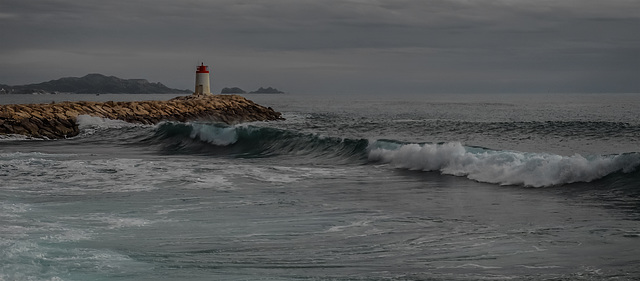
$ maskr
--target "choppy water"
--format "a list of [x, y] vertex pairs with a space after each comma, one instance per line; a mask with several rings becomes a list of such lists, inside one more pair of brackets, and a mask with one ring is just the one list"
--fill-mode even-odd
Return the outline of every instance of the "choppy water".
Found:
[[[0, 139], [0, 280], [541, 280], [632, 280], [640, 278], [640, 147], [640, 95], [491, 95], [359, 96], [247, 95], [250, 99], [283, 112], [287, 121], [226, 126], [208, 123], [163, 123], [152, 127], [84, 116], [79, 119], [83, 134], [72, 139], [43, 141], [11, 136]], [[30, 102], [31, 96], [11, 96], [2, 102]], [[118, 99], [110, 94], [90, 99]]]

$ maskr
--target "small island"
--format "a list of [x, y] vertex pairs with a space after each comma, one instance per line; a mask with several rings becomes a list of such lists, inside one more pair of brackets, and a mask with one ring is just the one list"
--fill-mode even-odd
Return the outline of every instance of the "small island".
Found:
[[255, 91], [251, 91], [250, 93], [255, 94], [283, 94], [284, 92], [278, 90], [278, 89], [270, 87], [265, 88], [261, 87], [259, 89]]
[[244, 94], [247, 92], [243, 90], [242, 89], [237, 87], [233, 87], [229, 88], [230, 87], [226, 87], [221, 90], [221, 94]]
[[[248, 92], [251, 94], [283, 94], [284, 92], [272, 87], [260, 87], [260, 88], [254, 91]], [[226, 87], [221, 90], [221, 94], [246, 94], [247, 92], [242, 89], [238, 87]]]

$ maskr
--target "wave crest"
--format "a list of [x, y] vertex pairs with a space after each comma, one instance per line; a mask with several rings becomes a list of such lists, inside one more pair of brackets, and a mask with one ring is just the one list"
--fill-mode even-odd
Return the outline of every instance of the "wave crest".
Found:
[[237, 131], [235, 127], [228, 127], [216, 126], [205, 124], [193, 123], [195, 124], [191, 124], [191, 130], [190, 137], [194, 139], [198, 139], [215, 145], [219, 145], [224, 146], [236, 143], [238, 140], [238, 135]]
[[168, 122], [160, 125], [151, 139], [147, 140], [161, 145], [171, 152], [205, 154], [223, 156], [248, 157], [268, 157], [279, 156], [310, 157], [317, 160], [326, 159], [341, 159], [348, 162], [357, 159], [366, 159], [368, 141], [361, 139], [345, 139], [319, 136], [315, 134], [305, 133], [286, 130], [248, 125], [239, 125], [231, 126], [220, 124], [198, 123], [180, 123]]
[[518, 185], [534, 187], [556, 186], [576, 182], [590, 182], [618, 172], [629, 173], [637, 171], [640, 164], [640, 153], [584, 156], [577, 154], [570, 156], [564, 156], [546, 153], [534, 153], [494, 150], [478, 147], [465, 146], [458, 142], [452, 142], [437, 144], [426, 144], [406, 143], [393, 140], [375, 140], [338, 138], [275, 128], [246, 125], [229, 126], [220, 124], [166, 122], [157, 127], [154, 136], [145, 141], [151, 144], [161, 146], [165, 152], [174, 153], [200, 154], [227, 157], [258, 158], [267, 157], [292, 157], [304, 162], [327, 163], [363, 164], [374, 162], [386, 163], [398, 168], [425, 171], [438, 171], [443, 174], [465, 177], [481, 182], [504, 185]]
[[475, 181], [505, 185], [520, 185], [536, 187], [552, 186], [577, 182], [589, 182], [603, 177], [615, 172], [622, 172], [627, 173], [635, 171], [640, 164], [640, 154], [636, 153], [602, 156], [591, 156], [587, 157], [577, 154], [570, 156], [564, 156], [542, 153], [527, 153], [511, 151], [499, 151], [480, 148], [466, 147], [458, 142], [439, 144], [406, 144], [394, 149], [383, 148], [376, 145], [369, 151], [369, 160], [391, 164], [399, 168], [427, 171], [439, 171], [444, 174], [464, 176]]

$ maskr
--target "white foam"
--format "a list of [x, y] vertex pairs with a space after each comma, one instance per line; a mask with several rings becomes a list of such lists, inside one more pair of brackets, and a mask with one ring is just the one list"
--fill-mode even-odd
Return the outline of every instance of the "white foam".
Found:
[[0, 141], [9, 141], [28, 140], [38, 140], [43, 141], [41, 140], [45, 140], [48, 138], [34, 138], [24, 135], [12, 134], [8, 134], [6, 135], [0, 135]]
[[[114, 159], [89, 159], [81, 160], [59, 155], [49, 155], [38, 153], [0, 153], [0, 175], [5, 178], [1, 190], [15, 190], [21, 193], [30, 193], [46, 195], [57, 194], [92, 194], [98, 192], [120, 193], [125, 192], [144, 192], [178, 186], [189, 189], [217, 189], [226, 190], [233, 189], [234, 185], [228, 176], [221, 173], [226, 171], [227, 164], [220, 164], [205, 166], [183, 161], [170, 161], [166, 162], [124, 158]], [[11, 209], [17, 206], [0, 206], [0, 211], [7, 209], [0, 217], [15, 213]], [[250, 170], [248, 165], [244, 170]], [[243, 174], [239, 172], [231, 175]]]
[[226, 190], [233, 189], [233, 185], [227, 180], [227, 178], [221, 175], [204, 175], [200, 175], [194, 178], [189, 180], [189, 177], [183, 176], [184, 181], [186, 177], [186, 180], [190, 182], [188, 185], [184, 186], [185, 188], [198, 189], [204, 189], [213, 188], [222, 189]]
[[217, 145], [228, 145], [237, 142], [238, 138], [236, 127], [220, 127], [213, 125], [207, 124], [193, 123], [191, 125], [193, 129], [190, 136], [192, 138], [198, 138], [206, 142]]
[[55, 242], [70, 242], [84, 240], [88, 240], [92, 237], [91, 233], [85, 230], [77, 229], [66, 229], [58, 233], [54, 234], [50, 234], [43, 237], [41, 239], [50, 241]]
[[359, 221], [351, 222], [353, 223], [347, 225], [333, 226], [329, 228], [326, 232], [341, 232], [347, 229], [354, 228], [363, 227], [367, 227], [372, 222], [369, 220], [362, 220], [364, 221]]
[[28, 159], [32, 160], [35, 159], [52, 158], [56, 159], [61, 158], [65, 158], [70, 157], [75, 155], [73, 154], [52, 154], [37, 152], [13, 152], [9, 153], [0, 153], [0, 160], [5, 161], [9, 160], [22, 159]]
[[[0, 218], [4, 217], [5, 218], [10, 218], [19, 217], [19, 215], [28, 211], [31, 209], [31, 205], [20, 203], [16, 203], [0, 202]], [[0, 232], [4, 230], [0, 229]]]
[[441, 144], [411, 144], [403, 145], [397, 149], [374, 148], [370, 150], [369, 159], [391, 164], [397, 167], [413, 170], [432, 171], [439, 171], [445, 174], [462, 176], [482, 182], [495, 183], [505, 185], [520, 185], [537, 187], [557, 185], [576, 182], [589, 182], [617, 171], [632, 172], [640, 165], [640, 155], [636, 154], [585, 157], [578, 154], [571, 156], [564, 156], [541, 153], [527, 153], [511, 151], [496, 151], [464, 147], [460, 142], [452, 142]]
[[139, 126], [138, 124], [134, 124], [130, 123], [120, 120], [114, 120], [106, 118], [92, 116], [86, 115], [78, 115], [76, 119], [80, 129], [93, 128], [119, 128], [124, 127]]
[[100, 219], [107, 224], [109, 229], [125, 228], [136, 227], [142, 227], [151, 224], [152, 222], [148, 220], [139, 218], [126, 218], [111, 216], [107, 216]]
[[483, 269], [499, 269], [503, 267], [489, 266], [488, 266], [472, 263], [466, 263], [466, 264], [454, 266], [450, 268], [455, 268], [472, 269], [476, 269], [474, 268]]
[[136, 271], [148, 271], [150, 268], [147, 264], [133, 260], [128, 256], [108, 250], [84, 248], [75, 248], [67, 249], [55, 247], [50, 247], [47, 243], [42, 244], [25, 241], [12, 241], [9, 243], [2, 245], [2, 251], [0, 251], [0, 258], [4, 261], [0, 265], [0, 281], [9, 280], [46, 280], [59, 281], [64, 280], [57, 276], [65, 276], [69, 277], [69, 271], [66, 265], [71, 265], [77, 270], [106, 275], [118, 274], [125, 271], [129, 272]]
[[236, 165], [224, 172], [232, 177], [240, 177], [247, 178], [259, 181], [277, 184], [299, 182], [311, 178], [315, 179], [327, 177], [333, 177], [349, 173], [343, 169], [316, 168], [275, 166], [269, 167]]
[[540, 266], [524, 265], [520, 265], [518, 266], [523, 267], [529, 269], [553, 269], [562, 268], [562, 266], [551, 265], [547, 266]]

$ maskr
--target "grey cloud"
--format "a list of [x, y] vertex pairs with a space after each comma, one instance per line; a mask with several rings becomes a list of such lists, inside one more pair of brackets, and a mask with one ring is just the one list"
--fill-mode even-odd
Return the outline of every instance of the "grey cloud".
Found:
[[[214, 85], [228, 81], [246, 81], [250, 84], [263, 79], [280, 83], [279, 88], [290, 88], [299, 91], [333, 91], [332, 86], [364, 91], [385, 91], [403, 88], [407, 91], [536, 91], [552, 87], [560, 91], [607, 91], [638, 91], [638, 55], [640, 48], [639, 16], [640, 2], [623, 0], [604, 1], [584, 0], [537, 1], [441, 0], [432, 1], [284, 0], [259, 1], [255, 0], [179, 1], [157, 0], [124, 1], [68, 0], [46, 1], [8, 1], [0, 3], [0, 39], [0, 75], [6, 84], [26, 83], [28, 79], [54, 79], [62, 76], [98, 72], [119, 76], [137, 75], [140, 65], [153, 66], [148, 75], [174, 87], [190, 87], [192, 64], [204, 59], [217, 69]], [[24, 64], [46, 65], [49, 71], [32, 69]], [[87, 69], [87, 65], [100, 66], [99, 70]]]

